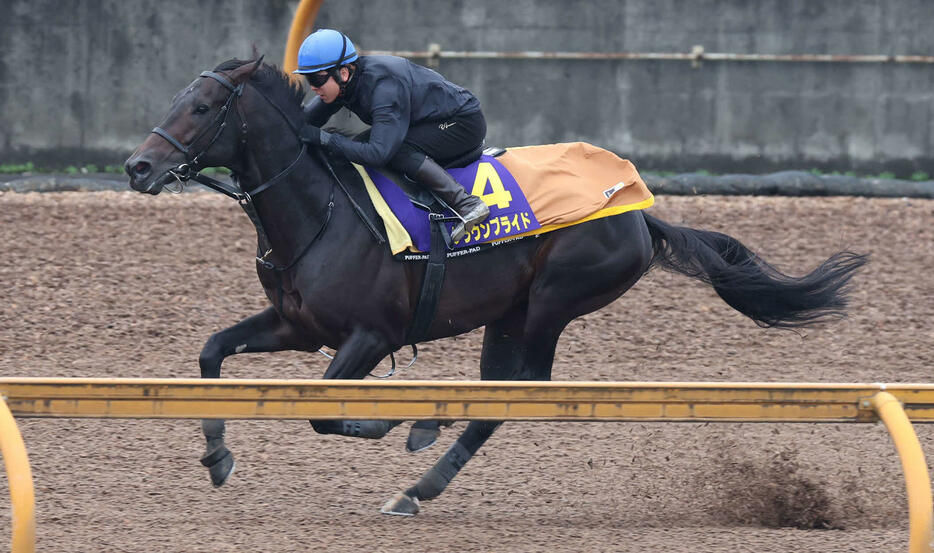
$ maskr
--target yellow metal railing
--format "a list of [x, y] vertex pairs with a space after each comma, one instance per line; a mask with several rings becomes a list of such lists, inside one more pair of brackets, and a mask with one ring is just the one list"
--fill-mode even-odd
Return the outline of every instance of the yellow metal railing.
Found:
[[880, 391], [871, 398], [871, 403], [889, 431], [900, 457], [906, 482], [909, 506], [910, 528], [910, 552], [926, 553], [931, 551], [932, 523], [934, 516], [932, 509], [932, 494], [928, 470], [920, 443], [902, 406], [896, 397], [885, 391]]
[[0, 450], [6, 467], [12, 506], [12, 553], [31, 553], [35, 551], [34, 494], [31, 471], [25, 445], [9, 408], [0, 393]]
[[885, 384], [739, 383], [471, 382], [189, 379], [86, 379], [0, 378], [0, 393], [7, 401], [0, 404], [0, 442], [9, 477], [14, 513], [14, 553], [33, 551], [34, 535], [32, 483], [25, 449], [11, 414], [24, 417], [287, 419], [480, 420], [764, 422], [884, 422], [892, 436], [904, 470], [909, 501], [910, 553], [931, 553], [932, 496], [926, 461], [910, 422], [934, 422], [934, 385]]
[[525, 382], [427, 381], [249, 380], [231, 379], [89, 379], [0, 378], [0, 392], [6, 396], [14, 415], [35, 417], [154, 418], [297, 419], [315, 418], [326, 419], [362, 418], [388, 420], [544, 420], [567, 421], [656, 421], [877, 422], [870, 398], [884, 389], [905, 404], [909, 419], [920, 422], [934, 422], [934, 385], [706, 383]]
[[299, 5], [293, 18], [287, 40], [283, 63], [283, 70], [291, 76], [291, 72], [297, 69], [297, 57], [300, 46], [306, 36], [311, 32], [315, 18], [323, 0], [301, 0]]

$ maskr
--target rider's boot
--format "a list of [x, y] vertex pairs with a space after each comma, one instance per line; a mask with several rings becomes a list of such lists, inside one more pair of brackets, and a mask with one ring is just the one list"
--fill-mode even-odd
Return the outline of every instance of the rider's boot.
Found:
[[489, 208], [479, 197], [468, 194], [463, 187], [452, 178], [450, 174], [428, 156], [421, 165], [414, 176], [417, 182], [433, 191], [453, 210], [461, 220], [454, 228], [451, 239], [456, 242], [476, 225], [486, 219], [489, 215]]

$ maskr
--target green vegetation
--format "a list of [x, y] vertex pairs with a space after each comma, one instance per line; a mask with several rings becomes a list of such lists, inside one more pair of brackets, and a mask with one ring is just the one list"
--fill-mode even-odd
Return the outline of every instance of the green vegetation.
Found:
[[911, 175], [910, 179], [914, 181], [926, 181], [931, 180], [927, 172], [921, 171], [916, 171]]
[[32, 162], [28, 162], [24, 164], [0, 164], [0, 173], [8, 174], [9, 173], [16, 173], [31, 172], [35, 170], [34, 164]]

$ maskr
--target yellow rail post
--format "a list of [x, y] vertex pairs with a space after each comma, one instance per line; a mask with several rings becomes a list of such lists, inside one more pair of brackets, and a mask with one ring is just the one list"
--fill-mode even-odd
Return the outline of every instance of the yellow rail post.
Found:
[[909, 553], [931, 553], [932, 523], [934, 517], [930, 479], [921, 445], [906, 414], [897, 398], [884, 390], [871, 397], [871, 404], [886, 426], [891, 435], [901, 460], [906, 483], [909, 506], [910, 536]]
[[297, 69], [297, 57], [300, 46], [304, 39], [310, 32], [319, 9], [324, 0], [301, 0], [291, 24], [284, 55], [283, 66], [283, 70], [291, 76], [291, 72]]
[[34, 553], [35, 547], [34, 493], [30, 468], [26, 448], [13, 416], [3, 397], [0, 395], [0, 450], [6, 467], [12, 506], [12, 553]]

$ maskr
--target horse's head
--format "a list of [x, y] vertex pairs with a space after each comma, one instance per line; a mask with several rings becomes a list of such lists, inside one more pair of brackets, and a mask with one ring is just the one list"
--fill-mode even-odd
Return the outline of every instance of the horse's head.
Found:
[[246, 83], [262, 62], [262, 57], [254, 62], [248, 62], [228, 71], [217, 70], [204, 72], [190, 84], [175, 95], [169, 110], [160, 123], [128, 159], [125, 164], [125, 170], [129, 176], [131, 189], [155, 195], [159, 193], [165, 185], [177, 179], [184, 180], [190, 173], [206, 167], [229, 166], [235, 163], [243, 133], [246, 128], [238, 102]]

